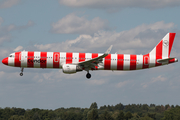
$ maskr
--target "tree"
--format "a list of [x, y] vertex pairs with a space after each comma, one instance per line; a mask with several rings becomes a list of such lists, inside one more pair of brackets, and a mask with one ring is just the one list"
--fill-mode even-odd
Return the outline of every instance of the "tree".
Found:
[[83, 120], [87, 120], [87, 115], [89, 110], [87, 109], [85, 109], [83, 113]]
[[171, 105], [171, 108], [174, 108], [174, 105]]
[[131, 113], [131, 112], [128, 111], [125, 115], [125, 119], [127, 120], [132, 118], [133, 117]]
[[91, 104], [90, 109], [94, 109], [92, 108], [97, 109], [98, 109], [97, 103], [95, 102]]
[[22, 116], [15, 115], [11, 116], [8, 120], [22, 120], [26, 119]]
[[124, 117], [124, 112], [121, 110], [118, 115], [116, 119], [117, 120], [124, 120], [125, 116]]
[[171, 108], [169, 104], [165, 105], [165, 110], [167, 110]]
[[164, 112], [164, 116], [163, 120], [179, 120], [180, 118], [180, 107], [177, 107], [170, 109]]
[[97, 109], [92, 109], [89, 113], [87, 119], [88, 120], [97, 120], [98, 118], [98, 113]]
[[113, 120], [112, 116], [106, 111], [101, 115], [99, 120]]
[[150, 107], [155, 107], [157, 105], [153, 104], [150, 104]]
[[155, 120], [147, 116], [143, 117], [139, 120]]
[[142, 109], [148, 111], [149, 109], [148, 105], [147, 104], [143, 104]]
[[152, 119], [156, 120], [156, 116], [155, 118], [156, 114], [157, 113], [148, 113], [148, 117], [152, 118]]
[[115, 110], [123, 110], [124, 108], [123, 104], [119, 103], [120, 104], [115, 105]]

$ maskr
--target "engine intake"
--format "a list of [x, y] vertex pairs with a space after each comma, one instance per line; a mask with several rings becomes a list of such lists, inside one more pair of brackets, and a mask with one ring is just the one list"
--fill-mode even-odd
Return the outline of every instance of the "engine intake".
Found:
[[64, 64], [62, 67], [63, 73], [70, 74], [72, 74], [83, 70], [81, 66], [76, 65]]

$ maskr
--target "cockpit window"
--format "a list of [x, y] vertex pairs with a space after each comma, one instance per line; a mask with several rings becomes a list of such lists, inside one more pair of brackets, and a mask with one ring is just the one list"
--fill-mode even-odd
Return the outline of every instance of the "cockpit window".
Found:
[[14, 57], [14, 55], [10, 55], [9, 57]]

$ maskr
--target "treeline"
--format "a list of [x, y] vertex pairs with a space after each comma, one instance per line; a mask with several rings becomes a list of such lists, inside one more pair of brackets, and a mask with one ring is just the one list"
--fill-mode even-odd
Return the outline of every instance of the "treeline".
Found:
[[54, 110], [48, 110], [36, 108], [26, 110], [21, 108], [0, 108], [0, 120], [180, 120], [180, 106], [176, 105], [176, 106], [165, 105], [165, 106], [161, 105], [149, 104], [151, 105], [143, 104], [134, 104], [124, 105], [120, 103], [114, 106], [106, 105], [102, 106], [98, 109], [97, 103], [95, 102], [91, 104], [90, 108], [61, 108]]

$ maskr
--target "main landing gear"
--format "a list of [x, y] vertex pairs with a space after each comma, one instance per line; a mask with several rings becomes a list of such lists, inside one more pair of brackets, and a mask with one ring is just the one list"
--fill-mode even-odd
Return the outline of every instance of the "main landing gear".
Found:
[[23, 76], [23, 72], [24, 68], [21, 68], [21, 71], [20, 76]]
[[89, 80], [91, 78], [91, 74], [88, 72], [86, 75], [86, 76]]

